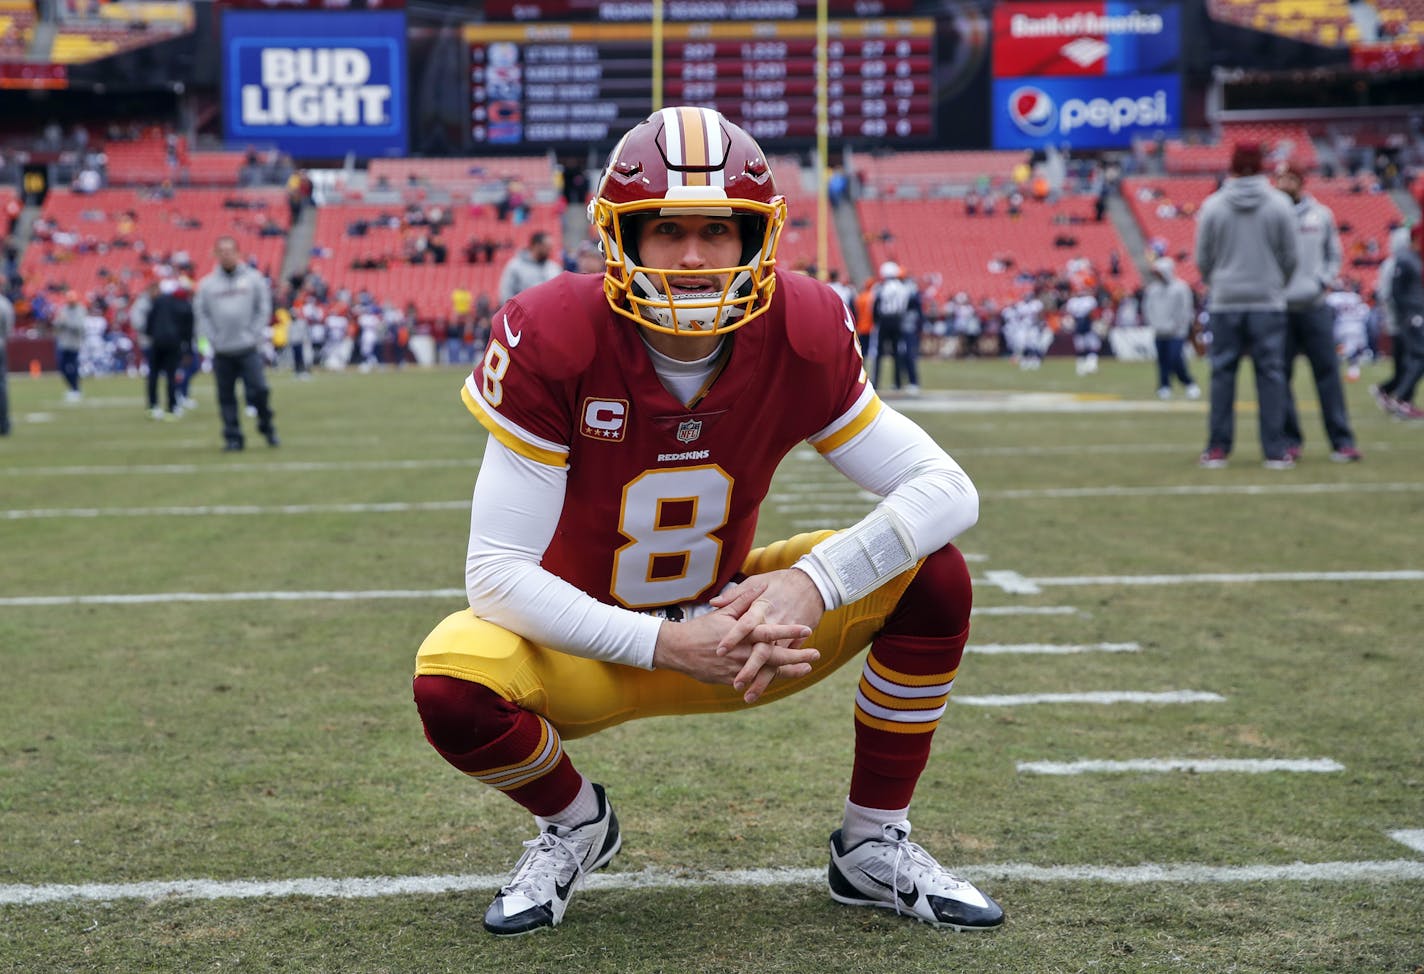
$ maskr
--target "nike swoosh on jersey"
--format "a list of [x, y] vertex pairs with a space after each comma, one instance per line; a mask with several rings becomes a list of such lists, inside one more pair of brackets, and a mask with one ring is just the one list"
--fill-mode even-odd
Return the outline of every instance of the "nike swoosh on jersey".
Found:
[[508, 346], [512, 348], [516, 347], [522, 339], [522, 331], [517, 333], [512, 331], [509, 325], [507, 313], [503, 317], [503, 324]]

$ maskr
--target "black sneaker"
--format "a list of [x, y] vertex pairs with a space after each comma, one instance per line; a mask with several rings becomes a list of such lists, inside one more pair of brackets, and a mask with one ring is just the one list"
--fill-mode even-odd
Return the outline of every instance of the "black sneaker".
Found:
[[223, 449], [224, 452], [236, 452], [244, 450], [244, 442], [241, 440], [229, 440], [225, 442]]
[[607, 864], [621, 848], [621, 836], [618, 823], [601, 785], [593, 784], [598, 802], [598, 814], [588, 822], [569, 828], [551, 826], [534, 839], [524, 842], [526, 850], [516, 865], [507, 884], [499, 892], [486, 912], [483, 923], [486, 930], [493, 934], [507, 936], [524, 934], [560, 923], [573, 893], [581, 886], [586, 875]]
[[843, 849], [840, 829], [831, 834], [828, 882], [832, 898], [841, 904], [888, 909], [935, 926], [945, 926], [957, 931], [983, 931], [1001, 926], [1005, 913], [996, 902], [967, 881], [950, 873], [919, 845], [908, 840], [910, 829], [908, 821], [884, 825], [882, 838], [863, 841], [851, 849]]

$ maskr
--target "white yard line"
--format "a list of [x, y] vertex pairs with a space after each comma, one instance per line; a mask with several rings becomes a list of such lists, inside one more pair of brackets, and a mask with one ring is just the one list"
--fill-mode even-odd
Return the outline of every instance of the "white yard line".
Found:
[[1072, 693], [1042, 693], [1036, 694], [961, 696], [951, 695], [951, 702], [965, 705], [989, 707], [1005, 707], [1042, 704], [1077, 704], [1110, 705], [1121, 703], [1172, 704], [1210, 702], [1223, 702], [1226, 698], [1216, 693], [1190, 690], [1175, 690], [1159, 692], [1129, 691], [1099, 691]]
[[1230, 495], [1259, 496], [1276, 496], [1290, 494], [1414, 493], [1424, 491], [1424, 482], [1372, 483], [1346, 482], [1342, 483], [1202, 484], [1147, 486], [1123, 486], [1107, 485], [1091, 487], [982, 490], [981, 497], [992, 500], [1053, 498], [1057, 499], [1121, 497], [1213, 496]]
[[1112, 586], [1172, 586], [1190, 584], [1237, 584], [1279, 582], [1295, 583], [1316, 582], [1345, 582], [1424, 581], [1424, 570], [1407, 570], [1383, 571], [1283, 572], [1171, 574], [1156, 575], [1073, 576], [1024, 578], [1011, 572], [992, 572], [985, 575], [993, 583], [997, 576], [1016, 587], [1008, 590], [1018, 594], [1035, 594], [1040, 587]]
[[1150, 773], [1186, 772], [1193, 773], [1244, 773], [1253, 774], [1277, 772], [1296, 773], [1329, 773], [1343, 771], [1344, 766], [1330, 759], [1138, 759], [1134, 760], [1084, 760], [1068, 762], [1042, 761], [1017, 763], [1019, 773], [1062, 776], [1086, 774], [1109, 774], [1143, 772]]
[[280, 505], [207, 505], [195, 506], [87, 508], [0, 510], [0, 520], [63, 518], [83, 519], [121, 517], [212, 516], [260, 516], [277, 515], [399, 513], [469, 510], [470, 500], [456, 501], [304, 504]]
[[1411, 830], [1396, 830], [1386, 833], [1390, 838], [1424, 854], [1424, 829], [1413, 829]]
[[[309, 590], [228, 592], [218, 593], [184, 592], [0, 597], [0, 607], [70, 606], [75, 605], [134, 605], [179, 602], [199, 603], [208, 602], [285, 601], [365, 601], [385, 599], [463, 599], [467, 595], [463, 589], [440, 588], [423, 590]], [[1077, 614], [1079, 610], [1070, 606], [989, 606], [972, 609], [972, 615], [1000, 616]]]
[[[0, 885], [0, 905], [34, 905], [80, 901], [266, 899], [295, 896], [347, 899], [468, 892], [493, 893], [508, 879], [506, 873], [483, 874], [222, 881], [199, 879], [112, 884]], [[1161, 884], [1212, 885], [1265, 882], [1355, 882], [1424, 880], [1424, 862], [1399, 859], [1380, 861], [1355, 861], [1227, 866], [1192, 863], [1150, 863], [1131, 866], [1089, 865], [1038, 866], [1020, 863], [964, 865], [962, 871], [975, 879], [1047, 883], [1097, 882], [1122, 885]], [[587, 878], [587, 889], [609, 891], [678, 888], [824, 886], [825, 868], [731, 870], [693, 874], [650, 869], [639, 872], [595, 874]]]
[[244, 473], [405, 470], [443, 468], [466, 468], [477, 471], [480, 462], [478, 458], [371, 461], [294, 461], [196, 464], [130, 464], [0, 468], [0, 476], [81, 476], [144, 474], [161, 475], [209, 473], [231, 474]]
[[977, 655], [1068, 655], [1097, 652], [1122, 653], [1132, 653], [1139, 652], [1141, 648], [1137, 642], [1115, 643], [1100, 642], [1091, 644], [1055, 644], [1035, 643], [1013, 644], [969, 644], [967, 650]]
[[128, 605], [141, 604], [267, 601], [364, 601], [394, 599], [465, 599], [465, 589], [449, 588], [428, 590], [305, 591], [271, 591], [208, 593], [189, 592], [6, 597], [0, 599], [0, 607], [63, 606], [76, 605]]

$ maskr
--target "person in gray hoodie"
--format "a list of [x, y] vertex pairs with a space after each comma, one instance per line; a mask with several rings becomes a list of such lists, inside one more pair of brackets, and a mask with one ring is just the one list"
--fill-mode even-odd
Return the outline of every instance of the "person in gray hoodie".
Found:
[[1233, 150], [1229, 175], [1220, 189], [1206, 199], [1199, 210], [1194, 257], [1207, 288], [1212, 374], [1207, 448], [1198, 462], [1205, 468], [1225, 467], [1234, 442], [1236, 378], [1242, 355], [1250, 354], [1256, 377], [1260, 440], [1266, 467], [1273, 470], [1293, 467], [1285, 434], [1286, 384], [1285, 374], [1286, 286], [1299, 262], [1295, 213], [1287, 196], [1272, 187], [1262, 171], [1262, 152], [1258, 143], [1239, 143]]
[[272, 315], [272, 297], [267, 281], [257, 270], [241, 262], [236, 241], [231, 235], [218, 238], [215, 249], [218, 266], [198, 283], [193, 306], [197, 334], [210, 341], [213, 352], [213, 366], [226, 451], [242, 450], [244, 445], [236, 393], [236, 381], [243, 380], [246, 401], [257, 409], [258, 427], [271, 447], [279, 445], [259, 348]]
[[1330, 460], [1343, 463], [1361, 461], [1348, 415], [1336, 349], [1334, 311], [1324, 298], [1341, 271], [1342, 251], [1334, 217], [1330, 209], [1304, 191], [1305, 171], [1299, 164], [1288, 163], [1277, 169], [1276, 187], [1292, 199], [1297, 223], [1299, 262], [1286, 288], [1287, 322], [1285, 361], [1287, 387], [1285, 430], [1288, 443], [1287, 450], [1292, 459], [1299, 459], [1303, 445], [1303, 436], [1291, 387], [1295, 358], [1303, 352], [1311, 366], [1325, 429], [1331, 445]]
[[86, 311], [76, 290], [69, 290], [65, 296], [65, 302], [55, 315], [52, 323], [56, 345], [57, 366], [68, 387], [65, 396], [67, 402], [76, 402], [82, 399], [80, 384], [80, 354], [84, 344]]
[[1151, 262], [1151, 272], [1144, 288], [1142, 303], [1142, 321], [1154, 334], [1157, 355], [1158, 379], [1157, 396], [1164, 400], [1171, 398], [1171, 381], [1174, 376], [1183, 386], [1188, 400], [1200, 398], [1200, 390], [1186, 366], [1184, 348], [1195, 313], [1194, 299], [1190, 286], [1175, 275], [1175, 263], [1170, 257], [1162, 256]]
[[557, 277], [564, 269], [560, 263], [552, 258], [552, 241], [548, 232], [536, 231], [531, 235], [527, 250], [520, 251], [510, 258], [503, 269], [499, 283], [499, 299], [502, 304], [523, 291]]
[[1371, 386], [1370, 392], [1379, 408], [1387, 415], [1395, 415], [1397, 402], [1393, 396], [1393, 391], [1397, 388], [1404, 373], [1406, 352], [1401, 340], [1392, 296], [1394, 272], [1398, 256], [1410, 249], [1410, 231], [1408, 227], [1400, 226], [1391, 231], [1388, 242], [1389, 254], [1379, 267], [1375, 295], [1375, 304], [1380, 316], [1380, 324], [1383, 334], [1389, 336], [1391, 344], [1392, 375], [1386, 382]]

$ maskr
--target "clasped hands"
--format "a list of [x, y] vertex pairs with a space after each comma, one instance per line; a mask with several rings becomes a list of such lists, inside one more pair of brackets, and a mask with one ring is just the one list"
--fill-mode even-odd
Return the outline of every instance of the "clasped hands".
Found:
[[744, 702], [754, 704], [775, 678], [792, 679], [806, 676], [820, 657], [818, 649], [803, 646], [826, 608], [820, 594], [810, 577], [798, 569], [784, 569], [744, 579], [709, 601], [714, 611], [684, 622], [663, 622], [654, 651], [654, 667], [681, 671], [704, 683], [728, 684], [743, 692]]

